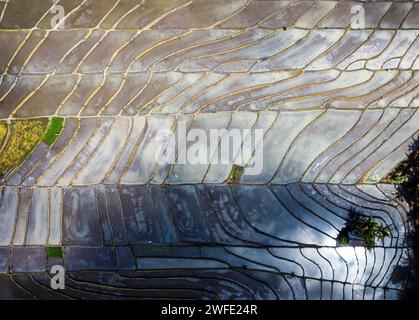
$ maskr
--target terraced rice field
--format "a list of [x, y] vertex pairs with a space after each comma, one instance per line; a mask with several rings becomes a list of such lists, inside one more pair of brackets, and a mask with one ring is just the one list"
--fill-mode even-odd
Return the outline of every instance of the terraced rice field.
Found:
[[[27, 299], [192, 298], [235, 299], [399, 299], [412, 280], [412, 261], [410, 209], [395, 187], [382, 181], [402, 161], [419, 131], [419, 2], [399, 1], [159, 0], [0, 0], [0, 298]], [[209, 135], [213, 129], [261, 131], [262, 135], [253, 142], [249, 134], [242, 143], [250, 142], [250, 156], [244, 159], [242, 172], [236, 175], [237, 150], [226, 150], [234, 155], [229, 163], [189, 164], [158, 161], [171, 153], [179, 161], [193, 144], [190, 140], [174, 148], [171, 139], [161, 139], [161, 129], [174, 135], [194, 133], [198, 129]], [[390, 233], [371, 250], [361, 245], [340, 246], [336, 240], [353, 212], [372, 217]], [[66, 289], [50, 289], [50, 270], [54, 264], [66, 267]], [[256, 155], [263, 155], [261, 172], [253, 174], [249, 168]], [[225, 132], [216, 142], [221, 145], [230, 138]], [[354, 18], [354, 7], [363, 15]]]

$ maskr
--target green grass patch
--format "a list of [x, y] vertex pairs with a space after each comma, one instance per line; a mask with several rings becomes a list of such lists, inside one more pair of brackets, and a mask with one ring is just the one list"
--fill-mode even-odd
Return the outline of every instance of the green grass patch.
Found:
[[44, 142], [50, 145], [52, 145], [56, 140], [60, 134], [64, 126], [64, 118], [58, 117], [53, 117], [50, 121], [48, 125], [47, 130], [42, 140]]
[[63, 256], [62, 248], [60, 247], [47, 247], [47, 256], [50, 258], [62, 258]]
[[245, 170], [245, 167], [240, 166], [235, 164], [234, 163], [229, 177], [227, 181], [227, 183], [232, 184], [236, 184], [240, 183]]

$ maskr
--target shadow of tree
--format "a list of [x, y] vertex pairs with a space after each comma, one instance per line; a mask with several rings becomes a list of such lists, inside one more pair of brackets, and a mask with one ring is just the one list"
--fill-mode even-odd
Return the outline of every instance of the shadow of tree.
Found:
[[392, 183], [397, 185], [398, 193], [398, 197], [408, 202], [412, 209], [417, 210], [417, 200], [416, 198], [417, 194], [417, 190], [419, 182], [419, 138], [415, 138], [409, 147], [407, 158], [394, 169], [385, 180], [385, 182]]
[[409, 205], [411, 209], [408, 217], [415, 230], [409, 236], [408, 240], [411, 245], [413, 252], [410, 275], [406, 290], [400, 295], [401, 299], [419, 299], [419, 214], [419, 138], [414, 138], [411, 144], [410, 144], [406, 159], [397, 166], [382, 182], [395, 184], [397, 187], [397, 197], [401, 200], [406, 201]]

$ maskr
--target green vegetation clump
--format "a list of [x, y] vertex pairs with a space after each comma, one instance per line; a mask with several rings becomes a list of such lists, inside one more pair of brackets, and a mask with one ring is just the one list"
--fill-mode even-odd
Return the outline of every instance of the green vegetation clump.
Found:
[[241, 182], [241, 179], [244, 173], [245, 168], [241, 166], [234, 164], [233, 165], [231, 172], [227, 181], [228, 184], [236, 184]]
[[60, 134], [64, 126], [64, 118], [58, 117], [53, 117], [50, 121], [48, 125], [47, 130], [42, 140], [44, 142], [50, 145], [54, 144], [54, 143]]
[[7, 145], [3, 148], [3, 152], [0, 156], [0, 177], [3, 177], [7, 175], [11, 172], [23, 162], [41, 139], [45, 131], [46, 125], [46, 119], [35, 119], [33, 120], [17, 120], [9, 124], [9, 130], [11, 130], [10, 138], [6, 141]]
[[375, 246], [377, 239], [383, 241], [385, 237], [390, 237], [391, 235], [389, 228], [387, 226], [383, 226], [379, 223], [372, 216], [367, 217], [351, 212], [349, 218], [346, 225], [340, 232], [338, 236], [337, 241], [340, 245], [346, 245], [350, 244], [350, 235], [362, 241], [365, 245], [368, 250], [372, 250]]
[[62, 248], [60, 247], [47, 247], [47, 254], [48, 258], [62, 258], [63, 256]]

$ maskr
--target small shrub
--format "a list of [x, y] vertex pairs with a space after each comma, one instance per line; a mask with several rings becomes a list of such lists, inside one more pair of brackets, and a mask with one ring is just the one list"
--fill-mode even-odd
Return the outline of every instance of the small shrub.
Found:
[[341, 230], [337, 238], [337, 242], [341, 245], [346, 245], [350, 244], [351, 235], [363, 242], [365, 246], [368, 250], [372, 250], [375, 246], [377, 240], [383, 241], [385, 237], [392, 236], [387, 226], [383, 226], [379, 223], [372, 216], [366, 217], [351, 211], [346, 226]]

